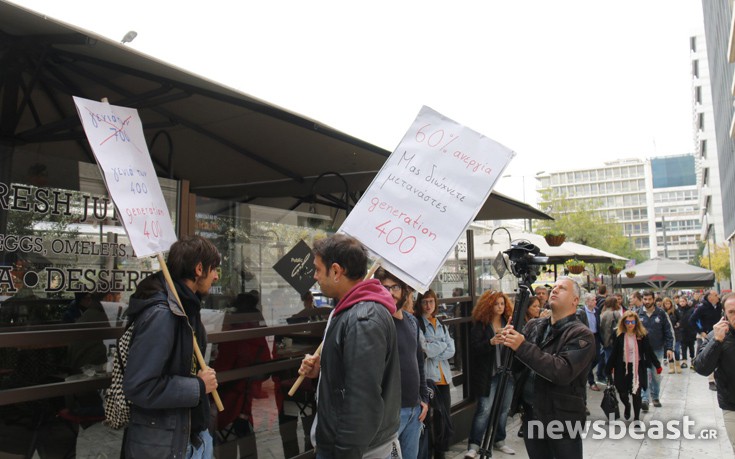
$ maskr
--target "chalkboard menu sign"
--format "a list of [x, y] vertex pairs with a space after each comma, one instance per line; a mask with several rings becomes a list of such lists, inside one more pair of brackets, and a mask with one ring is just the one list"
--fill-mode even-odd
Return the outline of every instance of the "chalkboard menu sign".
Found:
[[279, 274], [301, 295], [305, 294], [315, 282], [314, 277], [314, 269], [312, 250], [302, 239], [272, 267]]

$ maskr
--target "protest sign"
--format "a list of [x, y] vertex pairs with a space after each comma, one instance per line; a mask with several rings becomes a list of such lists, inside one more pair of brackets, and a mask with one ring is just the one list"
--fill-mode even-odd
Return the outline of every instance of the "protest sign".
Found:
[[140, 119], [135, 109], [74, 97], [74, 101], [84, 129], [103, 176], [106, 186], [118, 212], [118, 218], [122, 221], [136, 256], [143, 257], [167, 251], [176, 240], [176, 234], [146, 144]]
[[[140, 119], [136, 109], [111, 105], [106, 102], [98, 102], [77, 97], [73, 97], [84, 130], [100, 169], [108, 192], [117, 209], [118, 217], [122, 222], [137, 257], [157, 255], [164, 276], [181, 310], [185, 314], [183, 307], [162, 255], [176, 240], [176, 234], [147, 147]], [[200, 367], [206, 369], [207, 363], [193, 335], [193, 348]], [[225, 410], [216, 389], [212, 395], [219, 411]]]
[[398, 146], [386, 162], [339, 230], [354, 237], [380, 258], [383, 266], [417, 290], [422, 292], [427, 289], [462, 234], [477, 214], [497, 181], [515, 153], [502, 145], [424, 106]]

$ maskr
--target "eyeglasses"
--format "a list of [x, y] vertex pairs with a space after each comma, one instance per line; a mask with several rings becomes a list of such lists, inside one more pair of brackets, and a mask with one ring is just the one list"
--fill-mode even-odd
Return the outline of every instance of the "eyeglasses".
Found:
[[421, 301], [421, 302], [422, 305], [427, 304], [425, 305], [431, 304], [435, 304], [435, 300], [432, 298], [428, 299], [425, 299]]
[[634, 324], [637, 322], [634, 320], [625, 320], [624, 323], [627, 324]]
[[387, 290], [391, 292], [398, 292], [401, 290], [401, 286], [398, 284], [393, 284], [391, 285], [383, 285], [386, 289]]

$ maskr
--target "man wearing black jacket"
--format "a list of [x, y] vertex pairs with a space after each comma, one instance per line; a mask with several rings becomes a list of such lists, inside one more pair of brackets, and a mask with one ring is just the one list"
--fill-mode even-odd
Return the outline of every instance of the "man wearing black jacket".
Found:
[[397, 444], [401, 404], [400, 367], [395, 326], [391, 315], [397, 311], [393, 298], [377, 279], [362, 280], [367, 271], [367, 252], [360, 242], [343, 234], [337, 234], [316, 242], [313, 249], [315, 272], [314, 277], [324, 295], [339, 300], [327, 323], [321, 356], [306, 354], [298, 373], [311, 378], [319, 377], [317, 388], [317, 415], [312, 427], [312, 442], [316, 447], [316, 459], [336, 459], [389, 458]]
[[[517, 368], [516, 388], [523, 393], [524, 403], [531, 408], [526, 416], [524, 443], [530, 458], [583, 458], [583, 442], [579, 435], [573, 436], [569, 429], [576, 423], [584, 423], [586, 419], [584, 398], [587, 372], [595, 356], [595, 342], [592, 332], [579, 321], [575, 313], [581, 294], [579, 286], [569, 277], [560, 277], [556, 282], [550, 296], [551, 318], [532, 319], [526, 326], [522, 334], [513, 329], [512, 325], [505, 326], [502, 333], [502, 343], [515, 351], [516, 361], [528, 368]], [[562, 421], [563, 433], [558, 437], [558, 428], [551, 432], [548, 426], [553, 421]]]
[[[689, 320], [690, 326], [694, 327], [697, 331], [697, 351], [699, 352], [703, 344], [703, 341], [712, 330], [714, 325], [722, 318], [722, 307], [719, 301], [719, 297], [716, 290], [710, 290], [703, 301], [696, 307]], [[708, 374], [709, 388], [714, 391], [716, 387], [714, 376], [713, 374]]]
[[735, 448], [735, 294], [729, 293], [723, 297], [722, 301], [724, 306], [725, 316], [713, 326], [713, 331], [707, 335], [707, 339], [694, 360], [693, 364], [698, 374], [705, 375], [714, 374], [719, 405], [722, 410], [726, 430], [731, 443]]

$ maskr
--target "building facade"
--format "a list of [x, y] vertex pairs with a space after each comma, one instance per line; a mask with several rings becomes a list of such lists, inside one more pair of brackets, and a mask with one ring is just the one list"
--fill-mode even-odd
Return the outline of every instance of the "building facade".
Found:
[[688, 261], [696, 256], [700, 229], [698, 195], [696, 183], [696, 162], [693, 154], [647, 159], [623, 159], [604, 163], [603, 167], [545, 173], [538, 177], [541, 209], [552, 199], [560, 197], [573, 203], [577, 201], [585, 207], [599, 213], [599, 217], [619, 226], [622, 234], [628, 237], [635, 248], [651, 258], [659, 256]]
[[724, 236], [729, 244], [731, 273], [735, 273], [735, 207], [735, 145], [733, 141], [733, 76], [735, 57], [735, 31], [732, 26], [733, 12], [733, 0], [703, 0], [702, 4], [710, 87], [712, 99], [713, 120], [720, 182], [719, 192], [721, 196], [724, 230]]
[[716, 245], [726, 242], [723, 212], [717, 136], [715, 128], [715, 118], [706, 41], [703, 33], [695, 35], [690, 38], [690, 49], [692, 76], [692, 101], [695, 154], [699, 165], [699, 171], [697, 175], [697, 183], [699, 195], [700, 218], [702, 222], [701, 240], [706, 242], [704, 249], [705, 256]]

